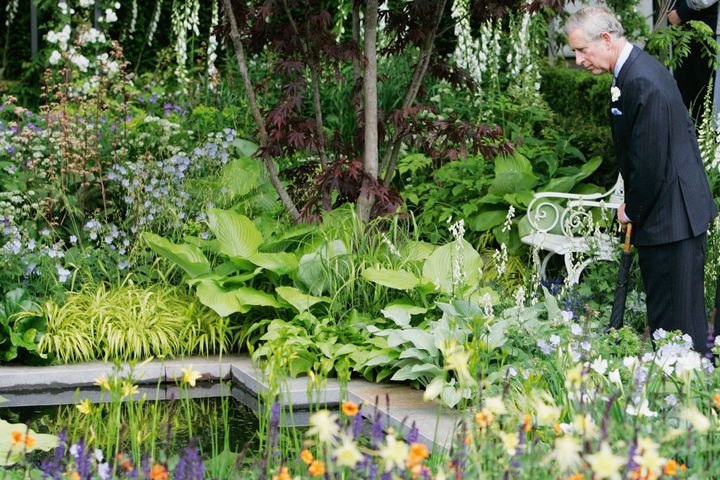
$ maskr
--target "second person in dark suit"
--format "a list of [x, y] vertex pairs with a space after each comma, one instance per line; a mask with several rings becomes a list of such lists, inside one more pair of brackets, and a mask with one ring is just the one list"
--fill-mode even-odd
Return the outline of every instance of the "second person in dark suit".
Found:
[[672, 75], [660, 62], [626, 40], [622, 25], [612, 13], [601, 7], [585, 7], [571, 16], [565, 26], [569, 44], [575, 53], [576, 63], [596, 74], [607, 72], [614, 75], [613, 87], [609, 93], [612, 135], [625, 185], [625, 201], [617, 211], [620, 222], [633, 224], [633, 243], [637, 248], [642, 278], [647, 297], [647, 315], [650, 329], [679, 330], [691, 335], [696, 351], [706, 352], [707, 326], [704, 304], [704, 266], [706, 251], [706, 230], [717, 213], [700, 156], [694, 128]]

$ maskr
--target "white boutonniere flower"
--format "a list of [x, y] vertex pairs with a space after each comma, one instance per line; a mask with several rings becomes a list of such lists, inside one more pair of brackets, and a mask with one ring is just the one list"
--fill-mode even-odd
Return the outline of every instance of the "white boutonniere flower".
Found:
[[611, 95], [611, 101], [614, 102], [618, 101], [621, 95], [621, 91], [620, 90], [617, 86], [613, 86], [610, 91]]

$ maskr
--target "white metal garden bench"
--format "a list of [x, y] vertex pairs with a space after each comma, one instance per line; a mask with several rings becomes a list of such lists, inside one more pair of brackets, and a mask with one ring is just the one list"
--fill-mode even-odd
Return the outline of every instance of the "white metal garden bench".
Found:
[[624, 201], [624, 183], [620, 174], [615, 184], [608, 192], [593, 194], [576, 194], [553, 192], [536, 193], [528, 206], [527, 216], [531, 231], [521, 238], [522, 242], [531, 246], [548, 252], [541, 261], [540, 270], [541, 277], [546, 279], [546, 269], [549, 259], [554, 255], [563, 255], [567, 275], [567, 280], [570, 285], [578, 283], [582, 271], [594, 260], [615, 260], [619, 241], [610, 231], [618, 223], [612, 221], [620, 204]]

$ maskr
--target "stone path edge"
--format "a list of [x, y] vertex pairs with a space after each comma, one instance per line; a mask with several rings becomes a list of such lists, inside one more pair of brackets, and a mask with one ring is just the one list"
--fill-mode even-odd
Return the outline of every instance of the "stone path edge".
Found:
[[[232, 379], [240, 388], [224, 393], [222, 383], [189, 391], [192, 396], [215, 396], [227, 393], [256, 410], [258, 404], [251, 399], [268, 390], [261, 371], [247, 356], [233, 355], [221, 357], [192, 357], [168, 360], [155, 360], [134, 365], [96, 362], [41, 367], [21, 366], [0, 366], [0, 395], [7, 400], [0, 408], [29, 405], [49, 405], [73, 403], [85, 398], [95, 401], [102, 399], [94, 381], [100, 376], [118, 373], [124, 376], [131, 375], [134, 382], [140, 385], [140, 394], [146, 393], [149, 398], [167, 399], [178, 398], [175, 380], [181, 377], [181, 370], [189, 366], [202, 375], [201, 380]], [[383, 423], [407, 433], [413, 425], [418, 429], [420, 441], [432, 448], [444, 449], [449, 447], [459, 419], [456, 412], [439, 408], [437, 402], [423, 402], [422, 392], [402, 384], [379, 384], [355, 379], [349, 380], [344, 393], [336, 379], [327, 379], [320, 389], [310, 385], [308, 377], [286, 379], [280, 401], [298, 412], [320, 404], [330, 408], [338, 406], [343, 398], [363, 405], [362, 414], [370, 420], [377, 418]], [[294, 417], [296, 425], [307, 421], [307, 414]]]

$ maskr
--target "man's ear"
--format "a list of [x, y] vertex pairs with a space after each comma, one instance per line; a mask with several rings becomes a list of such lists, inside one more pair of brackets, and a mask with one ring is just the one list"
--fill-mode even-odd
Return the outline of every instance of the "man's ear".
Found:
[[612, 35], [608, 32], [602, 32], [599, 37], [606, 45], [610, 45], [612, 42]]

